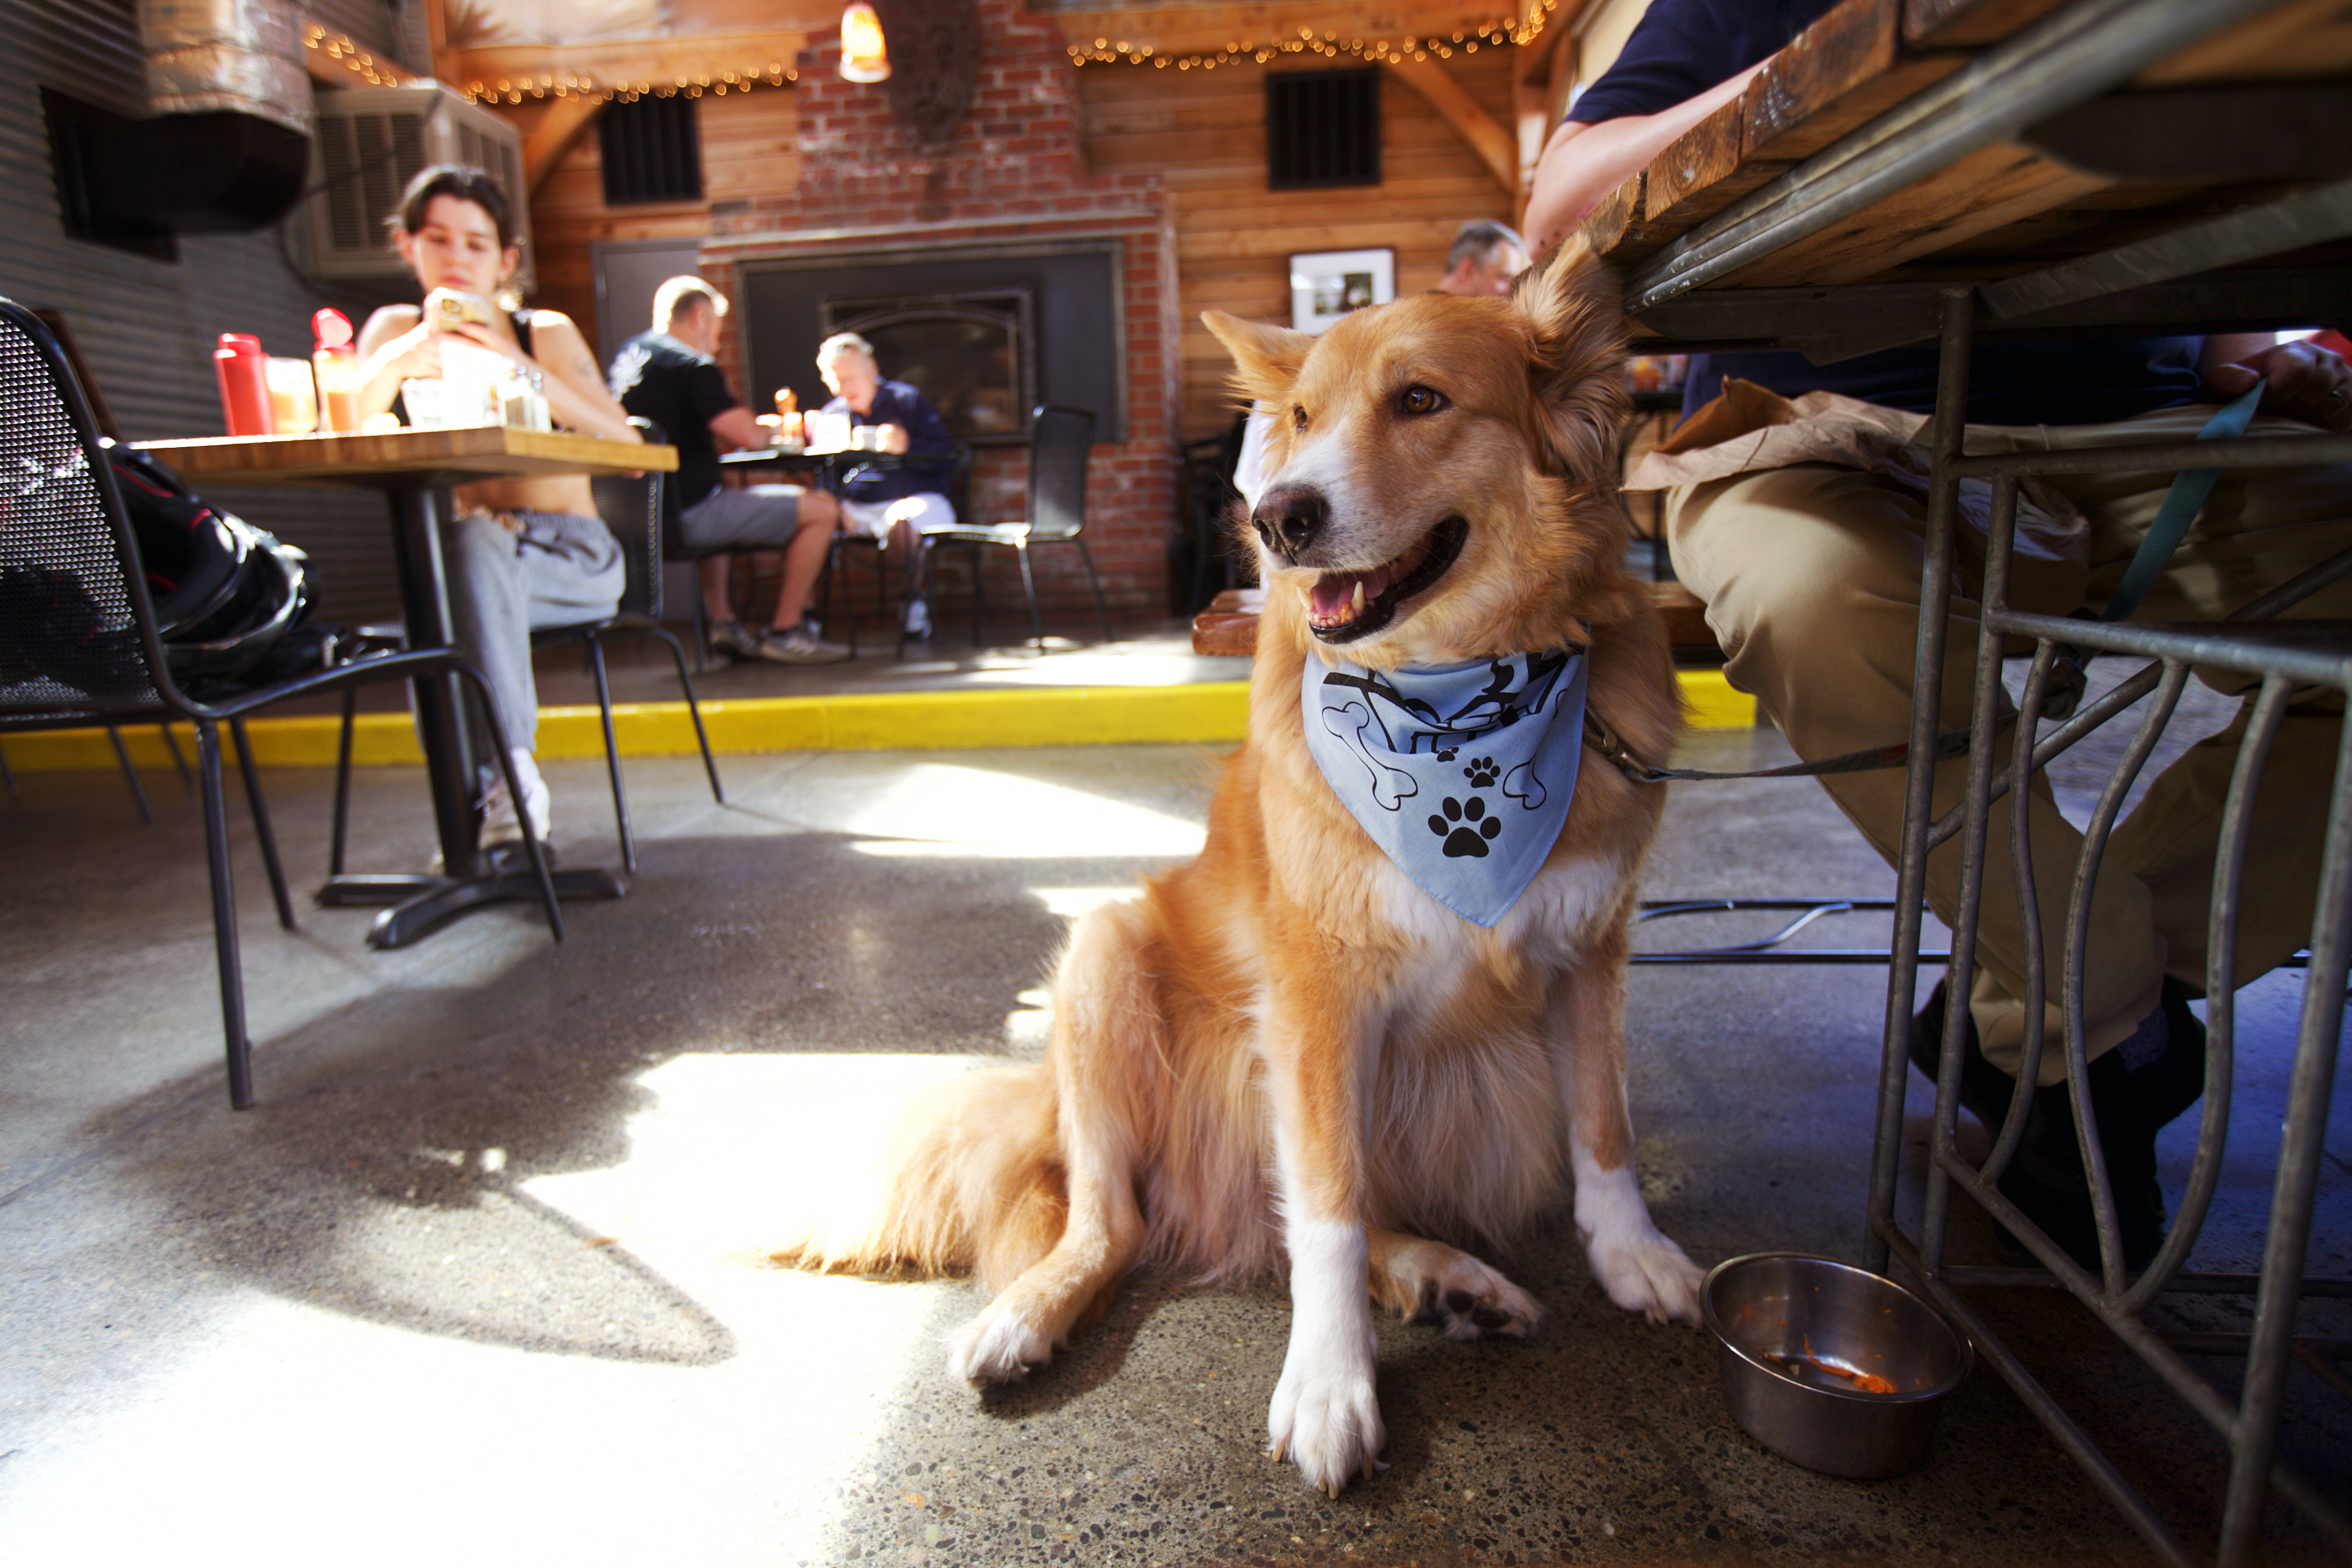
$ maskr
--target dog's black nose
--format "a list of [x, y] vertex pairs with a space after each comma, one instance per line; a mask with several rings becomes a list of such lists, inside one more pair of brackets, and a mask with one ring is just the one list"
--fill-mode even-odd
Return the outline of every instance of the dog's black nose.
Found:
[[1252, 524], [1265, 546], [1293, 564], [1323, 530], [1328, 520], [1328, 503], [1319, 490], [1307, 486], [1278, 487], [1263, 494], [1252, 513]]

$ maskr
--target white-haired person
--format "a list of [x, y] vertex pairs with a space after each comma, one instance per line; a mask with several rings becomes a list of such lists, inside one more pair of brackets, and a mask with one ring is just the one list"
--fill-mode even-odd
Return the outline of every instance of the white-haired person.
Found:
[[872, 468], [855, 475], [845, 487], [839, 506], [843, 528], [874, 536], [903, 559], [908, 583], [903, 623], [908, 637], [927, 637], [930, 630], [929, 610], [921, 593], [925, 530], [952, 525], [957, 519], [943, 489], [953, 468], [953, 447], [940, 416], [928, 398], [911, 384], [882, 378], [871, 342], [855, 332], [839, 332], [823, 341], [814, 360], [833, 397], [822, 412], [850, 415], [853, 426], [878, 426], [877, 449], [911, 459], [896, 468]]
[[[766, 438], [753, 416], [736, 399], [714, 357], [729, 301], [703, 279], [688, 274], [665, 280], [654, 297], [651, 330], [625, 341], [610, 363], [609, 389], [629, 413], [657, 424], [680, 455], [676, 479], [681, 545], [695, 557], [714, 652], [792, 665], [828, 663], [849, 658], [848, 647], [819, 639], [803, 622], [808, 600], [822, 567], [840, 513], [832, 496], [782, 483], [722, 487], [719, 451], [763, 446]], [[786, 568], [769, 626], [762, 630], [741, 626], [729, 593], [730, 555], [755, 550], [783, 551]]]

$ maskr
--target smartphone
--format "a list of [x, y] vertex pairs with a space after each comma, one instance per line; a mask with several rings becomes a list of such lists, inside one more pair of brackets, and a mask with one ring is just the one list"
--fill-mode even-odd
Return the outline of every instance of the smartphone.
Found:
[[445, 330], [463, 322], [471, 322], [487, 328], [492, 323], [491, 303], [478, 295], [443, 288], [434, 289], [425, 296], [423, 306], [425, 320], [437, 330]]

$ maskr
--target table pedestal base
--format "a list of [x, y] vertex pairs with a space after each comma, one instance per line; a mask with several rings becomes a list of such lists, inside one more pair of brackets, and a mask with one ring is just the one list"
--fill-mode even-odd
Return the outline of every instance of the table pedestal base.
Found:
[[[329, 879], [313, 897], [323, 907], [386, 906], [373, 923], [366, 939], [370, 946], [381, 949], [399, 948], [422, 939], [460, 914], [487, 904], [508, 901], [540, 904], [541, 889], [525, 858], [519, 852], [509, 858], [502, 854], [486, 857], [486, 868], [476, 875], [455, 878], [433, 874], [346, 874]], [[629, 885], [626, 876], [599, 868], [551, 868], [551, 877], [558, 900], [614, 899], [625, 896]]]

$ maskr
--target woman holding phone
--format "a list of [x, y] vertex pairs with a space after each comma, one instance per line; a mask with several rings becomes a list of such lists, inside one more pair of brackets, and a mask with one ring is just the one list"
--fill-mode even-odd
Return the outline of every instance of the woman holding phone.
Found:
[[[613, 612], [625, 587], [625, 567], [618, 544], [596, 514], [587, 478], [572, 476], [490, 480], [457, 488], [443, 542], [455, 638], [489, 679], [505, 733], [490, 737], [478, 725], [480, 841], [486, 846], [520, 838], [517, 807], [486, 748], [496, 743], [511, 753], [535, 837], [547, 839], [551, 825], [548, 790], [534, 763], [537, 701], [528, 638], [532, 628], [594, 619]], [[391, 224], [395, 247], [427, 296], [443, 289], [457, 297], [455, 310], [426, 317], [421, 306], [384, 306], [371, 316], [359, 335], [362, 416], [394, 409], [404, 380], [442, 380], [444, 345], [455, 340], [538, 372], [556, 426], [623, 441], [642, 439], [613, 397], [575, 323], [558, 311], [503, 310], [491, 303], [517, 268], [520, 255], [504, 191], [480, 169], [440, 164], [422, 171], [408, 185]]]

